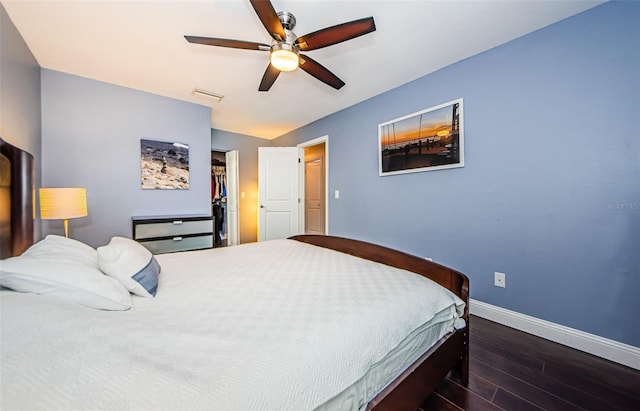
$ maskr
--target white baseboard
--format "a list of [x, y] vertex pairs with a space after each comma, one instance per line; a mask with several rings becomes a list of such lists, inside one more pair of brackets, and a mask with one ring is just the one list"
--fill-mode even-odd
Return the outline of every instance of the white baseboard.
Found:
[[509, 310], [476, 300], [470, 299], [470, 313], [477, 316], [550, 340], [594, 355], [635, 369], [640, 371], [640, 348], [629, 345], [578, 330]]

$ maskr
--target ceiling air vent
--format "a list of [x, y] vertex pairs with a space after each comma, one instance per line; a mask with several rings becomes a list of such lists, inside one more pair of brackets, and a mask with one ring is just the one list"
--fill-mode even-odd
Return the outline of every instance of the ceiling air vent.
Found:
[[224, 97], [224, 95], [217, 93], [197, 88], [194, 88], [192, 92], [193, 95], [197, 96], [201, 96], [212, 99], [218, 102], [220, 102]]

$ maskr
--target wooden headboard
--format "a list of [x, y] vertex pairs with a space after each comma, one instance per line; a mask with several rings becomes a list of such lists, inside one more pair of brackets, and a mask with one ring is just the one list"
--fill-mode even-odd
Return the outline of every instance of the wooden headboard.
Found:
[[8, 143], [0, 137], [0, 258], [4, 258], [19, 255], [34, 243], [34, 226], [35, 206], [34, 197], [35, 193], [34, 180], [34, 161], [32, 155]]

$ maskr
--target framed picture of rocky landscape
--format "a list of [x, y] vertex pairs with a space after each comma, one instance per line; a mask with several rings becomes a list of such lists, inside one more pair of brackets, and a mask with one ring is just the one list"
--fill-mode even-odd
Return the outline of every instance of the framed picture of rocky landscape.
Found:
[[141, 139], [141, 185], [142, 189], [176, 189], [185, 190], [189, 189], [189, 145], [180, 143]]

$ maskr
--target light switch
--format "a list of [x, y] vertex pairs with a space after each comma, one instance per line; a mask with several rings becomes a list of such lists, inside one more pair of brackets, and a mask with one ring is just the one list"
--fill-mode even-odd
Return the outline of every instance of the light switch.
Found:
[[340, 195], [340, 194], [339, 190], [335, 190], [334, 194], [334, 198], [337, 199], [339, 199]]

